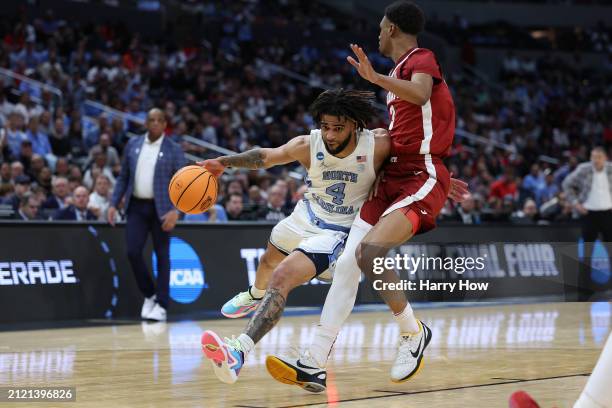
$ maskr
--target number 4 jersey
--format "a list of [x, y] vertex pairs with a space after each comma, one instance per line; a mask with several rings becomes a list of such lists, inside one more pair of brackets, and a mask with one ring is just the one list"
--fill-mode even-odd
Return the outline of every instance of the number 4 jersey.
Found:
[[349, 228], [367, 197], [376, 177], [374, 163], [375, 140], [373, 132], [364, 129], [357, 132], [357, 145], [354, 151], [348, 156], [344, 158], [338, 158], [328, 152], [323, 141], [321, 130], [311, 130], [310, 137], [310, 166], [307, 179], [308, 190], [305, 195], [307, 205], [315, 216], [327, 223]]

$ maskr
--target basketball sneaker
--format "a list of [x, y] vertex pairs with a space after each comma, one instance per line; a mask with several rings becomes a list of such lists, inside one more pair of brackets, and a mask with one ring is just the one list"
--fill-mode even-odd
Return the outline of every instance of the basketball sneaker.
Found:
[[155, 321], [162, 322], [167, 320], [167, 313], [166, 309], [157, 303], [156, 302], [153, 308], [149, 314], [145, 316], [147, 320], [151, 320]]
[[401, 334], [398, 353], [391, 370], [391, 380], [398, 383], [406, 381], [415, 375], [421, 367], [423, 362], [423, 354], [425, 349], [431, 341], [432, 333], [430, 329], [423, 323], [419, 319], [418, 321], [420, 328], [419, 332], [412, 334]]
[[144, 302], [141, 311], [141, 318], [143, 319], [147, 319], [149, 314], [151, 313], [154, 308], [156, 304], [156, 295], [144, 299]]
[[221, 313], [225, 316], [229, 318], [238, 318], [246, 316], [255, 310], [258, 306], [261, 300], [253, 298], [249, 290], [238, 294], [231, 299], [222, 306]]
[[219, 380], [225, 383], [232, 384], [236, 382], [240, 371], [244, 363], [244, 354], [240, 342], [235, 338], [230, 339], [226, 337], [223, 342], [220, 337], [212, 331], [208, 330], [203, 333], [201, 340], [202, 350], [205, 355], [211, 362], [215, 373]]
[[516, 391], [510, 396], [509, 401], [509, 405], [508, 403], [509, 408], [541, 408], [537, 403], [527, 392], [523, 391]]
[[279, 382], [292, 385], [296, 385], [308, 391], [315, 393], [326, 391], [326, 369], [319, 367], [317, 363], [307, 350], [303, 353], [295, 357], [277, 357], [272, 355], [266, 356], [266, 368], [270, 375]]

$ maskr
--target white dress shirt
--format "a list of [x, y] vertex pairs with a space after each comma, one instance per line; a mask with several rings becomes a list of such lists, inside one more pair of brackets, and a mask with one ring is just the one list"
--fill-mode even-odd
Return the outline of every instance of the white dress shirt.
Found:
[[608, 182], [607, 174], [605, 170], [597, 171], [594, 168], [591, 189], [584, 204], [583, 203], [584, 208], [590, 211], [603, 211], [612, 209], [612, 199]]
[[154, 199], [154, 173], [156, 164], [164, 137], [163, 134], [159, 139], [154, 142], [150, 141], [147, 134], [141, 148], [136, 166], [135, 177], [135, 181], [133, 195], [138, 198], [145, 199]]
[[106, 220], [108, 208], [110, 207], [110, 198], [102, 196], [95, 191], [90, 194], [88, 208], [96, 208], [100, 210], [100, 213], [98, 217], [98, 220], [102, 221]]

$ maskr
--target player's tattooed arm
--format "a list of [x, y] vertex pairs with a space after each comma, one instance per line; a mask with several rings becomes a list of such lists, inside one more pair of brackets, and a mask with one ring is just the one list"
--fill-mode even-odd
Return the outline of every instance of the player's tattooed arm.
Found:
[[264, 149], [254, 149], [245, 152], [233, 155], [227, 156], [222, 156], [217, 159], [226, 167], [235, 167], [251, 169], [257, 169], [265, 167], [265, 154], [262, 150]]
[[246, 329], [246, 334], [256, 343], [277, 324], [281, 317], [285, 307], [286, 300], [276, 287], [267, 290], [261, 303], [253, 316], [249, 322]]
[[216, 177], [220, 176], [227, 167], [254, 169], [268, 168], [297, 161], [307, 168], [309, 167], [310, 148], [308, 135], [294, 138], [284, 145], [274, 148], [257, 148], [241, 153], [219, 157], [214, 159], [210, 159], [195, 163], [211, 171]]

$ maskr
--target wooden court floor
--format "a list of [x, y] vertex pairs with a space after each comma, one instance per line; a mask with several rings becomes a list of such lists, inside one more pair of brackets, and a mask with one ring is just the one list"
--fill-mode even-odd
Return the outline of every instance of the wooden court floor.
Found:
[[433, 338], [426, 356], [425, 365], [416, 378], [404, 384], [392, 384], [389, 379], [389, 369], [395, 353], [398, 331], [387, 312], [353, 313], [337, 341], [328, 370], [328, 390], [322, 394], [310, 394], [296, 387], [276, 383], [267, 373], [263, 364], [266, 354], [287, 352], [290, 345], [303, 346], [309, 342], [317, 315], [284, 317], [279, 326], [266, 336], [250, 356], [236, 384], [227, 386], [216, 379], [208, 362], [201, 355], [199, 341], [202, 330], [212, 328], [224, 335], [239, 334], [247, 320], [222, 320], [190, 321], [162, 324], [126, 324], [98, 327], [0, 332], [0, 386], [76, 386], [77, 403], [18, 403], [13, 406], [156, 407], [438, 407], [507, 407], [508, 395], [521, 388], [533, 394], [543, 407], [571, 407], [587, 380], [611, 327], [611, 303], [546, 303], [539, 304], [419, 309], [416, 314], [433, 329]]

